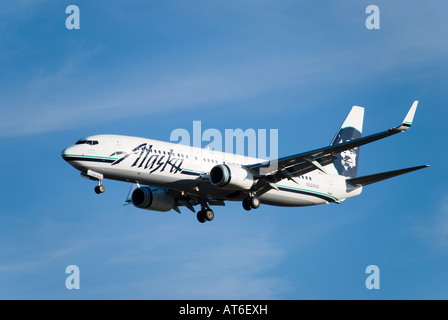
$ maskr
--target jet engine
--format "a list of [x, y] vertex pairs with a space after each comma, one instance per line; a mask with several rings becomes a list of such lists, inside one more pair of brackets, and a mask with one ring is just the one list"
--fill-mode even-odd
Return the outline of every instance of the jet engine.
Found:
[[175, 200], [172, 194], [161, 189], [151, 189], [147, 187], [142, 187], [134, 190], [131, 197], [133, 205], [139, 208], [149, 210], [165, 212], [169, 211], [174, 208]]
[[231, 165], [221, 164], [213, 167], [210, 172], [210, 181], [212, 185], [222, 188], [226, 189], [241, 190], [249, 190], [253, 185], [255, 181], [253, 176], [251, 172], [241, 166], [237, 165]]

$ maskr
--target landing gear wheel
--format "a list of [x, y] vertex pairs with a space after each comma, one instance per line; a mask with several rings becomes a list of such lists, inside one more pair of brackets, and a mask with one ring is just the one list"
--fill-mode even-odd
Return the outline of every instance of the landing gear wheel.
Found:
[[245, 199], [242, 201], [242, 205], [245, 210], [250, 211], [252, 209], [251, 205], [249, 201], [249, 199]]
[[251, 197], [249, 200], [250, 205], [253, 209], [257, 209], [260, 205], [260, 200], [256, 197]]
[[214, 212], [212, 210], [208, 209], [204, 211], [202, 212], [204, 212], [204, 216], [207, 221], [212, 221], [214, 218]]
[[206, 218], [206, 216], [203, 210], [200, 210], [197, 214], [197, 220], [201, 223], [203, 223], [207, 221]]
[[245, 199], [244, 199], [242, 203], [244, 209], [248, 211], [252, 209], [256, 209], [260, 206], [260, 202], [259, 198], [255, 197], [250, 197]]
[[103, 193], [105, 190], [105, 189], [104, 185], [99, 185], [94, 188], [96, 189], [94, 189], [97, 194]]

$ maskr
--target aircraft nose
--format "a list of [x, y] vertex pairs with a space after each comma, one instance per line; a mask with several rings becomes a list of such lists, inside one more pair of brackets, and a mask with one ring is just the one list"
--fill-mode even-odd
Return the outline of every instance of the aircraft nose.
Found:
[[73, 151], [73, 146], [71, 146], [69, 147], [64, 149], [61, 153], [61, 157], [66, 161], [68, 161], [69, 158], [72, 153], [73, 155], [72, 149]]

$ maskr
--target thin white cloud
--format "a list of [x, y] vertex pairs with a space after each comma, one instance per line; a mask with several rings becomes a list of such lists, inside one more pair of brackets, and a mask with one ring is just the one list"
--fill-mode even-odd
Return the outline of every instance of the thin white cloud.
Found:
[[[79, 265], [81, 273], [81, 289], [79, 293], [83, 298], [164, 299], [251, 299], [258, 298], [262, 299], [279, 298], [288, 288], [287, 282], [281, 275], [271, 272], [281, 265], [285, 257], [284, 248], [278, 244], [273, 229], [255, 222], [251, 229], [224, 221], [219, 224], [205, 226], [191, 220], [195, 216], [161, 216], [158, 223], [158, 213], [144, 213], [133, 210], [132, 215], [125, 217], [118, 214], [110, 216], [110, 211], [96, 213], [95, 218], [87, 223], [80, 222], [74, 225], [72, 221], [68, 222], [47, 220], [38, 224], [28, 237], [30, 240], [14, 247], [14, 251], [4, 251], [5, 261], [0, 263], [0, 276], [10, 278], [10, 285], [15, 288], [22, 277], [34, 276], [35, 280], [32, 289], [28, 293], [18, 291], [14, 294], [33, 297], [46, 280], [49, 289], [45, 292], [45, 297], [64, 298], [68, 292], [64, 290], [65, 267], [71, 264]], [[104, 219], [109, 219], [108, 223], [116, 224], [120, 218], [127, 221], [122, 227], [112, 229], [104, 228]], [[139, 215], [153, 215], [142, 220]], [[48, 240], [58, 238], [58, 242]], [[54, 272], [60, 274], [52, 278]]]
[[[90, 69], [103, 57], [114, 53], [77, 46], [60, 51], [67, 52], [60, 60], [59, 68], [47, 70], [46, 64], [31, 71], [29, 78], [21, 80], [20, 85], [11, 92], [0, 90], [0, 104], [2, 108], [2, 117], [0, 121], [0, 137], [56, 131], [67, 128], [130, 117], [173, 111], [185, 107], [198, 109], [218, 103], [235, 101], [257, 96], [270, 91], [318, 83], [323, 86], [358, 83], [364, 79], [372, 78], [384, 71], [399, 67], [425, 63], [430, 59], [445, 58], [448, 46], [440, 42], [441, 30], [448, 28], [436, 25], [444, 18], [435, 6], [425, 6], [425, 10], [419, 12], [411, 6], [381, 4], [383, 22], [381, 31], [366, 31], [363, 22], [366, 13], [360, 11], [358, 16], [350, 3], [341, 5], [340, 14], [349, 12], [349, 18], [328, 17], [332, 22], [342, 24], [341, 30], [347, 30], [347, 19], [354, 29], [349, 41], [343, 41], [340, 45], [331, 41], [327, 44], [323, 39], [318, 39], [324, 48], [315, 48], [313, 56], [309, 56], [309, 49], [302, 53], [300, 45], [285, 40], [296, 36], [294, 29], [304, 24], [296, 25], [292, 16], [285, 16], [286, 11], [269, 21], [276, 26], [275, 32], [280, 35], [286, 47], [265, 53], [261, 50], [246, 56], [233, 56], [226, 60], [213, 60], [205, 55], [184, 63], [167, 59], [163, 65], [151, 64], [151, 60], [145, 57], [145, 61], [128, 61], [126, 56], [122, 57], [123, 64]], [[315, 32], [305, 33], [305, 45], [308, 37], [325, 37], [331, 35], [325, 24]], [[228, 53], [233, 45], [240, 50], [241, 44], [226, 42]], [[214, 51], [208, 45], [199, 43], [210, 51]], [[393, 20], [385, 19], [394, 12]], [[408, 16], [415, 20], [407, 21]], [[261, 45], [257, 41], [254, 46]]]
[[29, 248], [21, 248], [15, 247], [15, 250], [19, 252], [20, 256], [13, 260], [0, 262], [0, 271], [3, 275], [14, 274], [39, 274], [44, 269], [52, 265], [56, 264], [77, 254], [92, 244], [91, 242], [77, 239], [77, 240], [59, 247], [46, 248], [43, 250], [37, 250], [35, 252]]
[[[148, 69], [141, 70], [130, 79], [131, 83], [125, 84], [120, 80], [95, 92], [81, 84], [78, 84], [69, 77], [84, 60], [75, 56], [53, 73], [32, 80], [25, 88], [25, 92], [20, 97], [10, 97], [1, 104], [7, 107], [3, 110], [4, 117], [0, 118], [0, 136], [41, 133], [79, 125], [93, 119], [104, 121], [144, 114], [151, 114], [188, 107], [200, 107], [217, 102], [237, 100], [281, 87], [304, 82], [311, 71], [305, 64], [293, 65], [290, 71], [291, 64], [270, 59], [256, 62], [244, 66], [226, 65], [193, 74], [174, 71], [158, 79], [147, 77]], [[108, 75], [102, 75], [102, 79]]]
[[[283, 250], [277, 246], [269, 231], [257, 229], [249, 230], [235, 229], [230, 232], [226, 228], [220, 227], [213, 231], [202, 233], [202, 236], [195, 235], [192, 242], [197, 241], [197, 246], [192, 247], [183, 245], [173, 252], [173, 243], [170, 244], [171, 252], [164, 257], [172, 261], [165, 261], [166, 268], [163, 273], [170, 275], [161, 277], [159, 270], [155, 273], [144, 278], [137, 289], [141, 295], [152, 298], [185, 299], [272, 299], [280, 296], [287, 288], [286, 280], [279, 276], [274, 276], [268, 272], [280, 265], [284, 255]], [[187, 232], [183, 230], [183, 237], [186, 237]]]
[[[0, 120], [0, 136], [9, 136], [47, 132], [93, 123], [108, 121], [122, 118], [167, 112], [181, 108], [202, 108], [217, 103], [236, 101], [282, 88], [298, 87], [325, 79], [323, 83], [329, 82], [328, 73], [340, 74], [345, 78], [341, 73], [345, 66], [354, 61], [345, 56], [345, 52], [334, 53], [330, 56], [319, 56], [302, 60], [288, 55], [262, 58], [244, 65], [238, 64], [221, 65], [207, 68], [206, 64], [198, 65], [196, 73], [170, 69], [164, 76], [148, 77], [151, 66], [129, 71], [132, 75], [108, 84], [103, 84], [105, 78], [116, 76], [107, 73], [94, 80], [95, 75], [88, 75], [82, 80], [82, 74], [76, 74], [76, 68], [86, 68], [83, 64], [96, 53], [84, 53], [78, 52], [66, 60], [59, 69], [50, 74], [41, 75], [32, 79], [22, 88], [13, 93], [0, 96], [0, 102], [3, 106], [3, 116]], [[370, 68], [378, 70], [379, 65]], [[97, 86], [97, 90], [91, 89]]]

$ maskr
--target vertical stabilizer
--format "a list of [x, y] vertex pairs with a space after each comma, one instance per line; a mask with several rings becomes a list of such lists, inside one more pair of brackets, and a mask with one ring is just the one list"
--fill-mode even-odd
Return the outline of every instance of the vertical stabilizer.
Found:
[[[337, 145], [348, 141], [360, 138], [362, 133], [364, 113], [364, 107], [353, 106], [351, 110], [336, 135], [333, 139], [330, 145], [331, 146]], [[344, 151], [340, 153], [334, 154], [335, 158], [334, 165], [339, 175], [347, 176], [354, 179], [357, 175], [357, 171], [359, 159], [359, 147], [357, 147], [352, 149]]]

